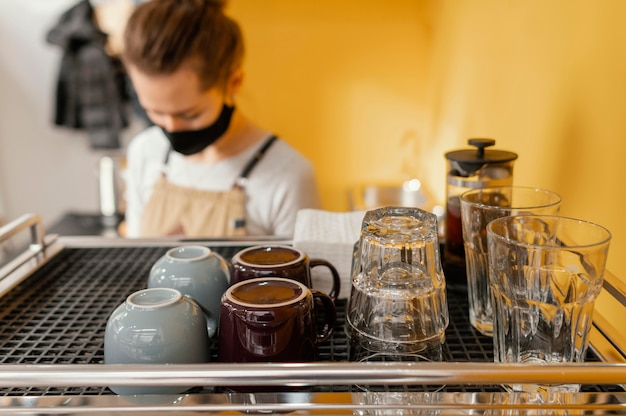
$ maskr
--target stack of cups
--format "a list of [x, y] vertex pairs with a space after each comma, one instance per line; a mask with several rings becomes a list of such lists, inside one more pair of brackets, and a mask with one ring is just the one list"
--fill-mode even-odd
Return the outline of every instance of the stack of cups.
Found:
[[346, 329], [350, 341], [348, 358], [352, 361], [441, 361], [445, 330], [449, 322], [445, 281], [440, 261], [436, 215], [416, 208], [387, 207], [367, 212], [363, 220], [361, 234], [356, 250], [352, 271], [352, 288], [347, 308]]

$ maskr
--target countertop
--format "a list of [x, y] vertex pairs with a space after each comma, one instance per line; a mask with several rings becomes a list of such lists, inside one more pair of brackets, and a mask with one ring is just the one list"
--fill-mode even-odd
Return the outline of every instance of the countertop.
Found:
[[90, 213], [68, 212], [61, 217], [61, 219], [46, 228], [46, 234], [56, 234], [64, 236], [101, 236], [118, 237], [117, 228], [122, 219], [120, 216], [112, 217], [105, 217], [98, 213]]

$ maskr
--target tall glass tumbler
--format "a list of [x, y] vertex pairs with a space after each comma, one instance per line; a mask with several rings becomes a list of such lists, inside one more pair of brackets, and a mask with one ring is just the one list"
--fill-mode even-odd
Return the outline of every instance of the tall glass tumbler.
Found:
[[[494, 353], [496, 362], [517, 363], [556, 363], [584, 361], [595, 301], [602, 287], [611, 234], [604, 227], [582, 220], [556, 216], [515, 216], [495, 220], [487, 226], [490, 271], [489, 276], [494, 303]], [[579, 385], [548, 386], [532, 384], [506, 386], [512, 390], [536, 393], [577, 392]]]
[[346, 329], [350, 341], [349, 350], [349, 360], [357, 361], [441, 361], [445, 330], [449, 322], [445, 280], [440, 260], [436, 215], [417, 208], [387, 207], [367, 212], [362, 223], [361, 234], [357, 245], [352, 272], [352, 286], [347, 308]]
[[562, 198], [556, 193], [538, 188], [509, 186], [479, 189], [468, 191], [461, 195], [461, 210], [463, 237], [465, 248], [465, 254], [470, 324], [485, 336], [492, 336], [493, 328], [493, 311], [488, 276], [488, 252], [486, 227], [489, 222], [498, 218], [515, 215], [543, 214], [548, 215], [558, 214]]

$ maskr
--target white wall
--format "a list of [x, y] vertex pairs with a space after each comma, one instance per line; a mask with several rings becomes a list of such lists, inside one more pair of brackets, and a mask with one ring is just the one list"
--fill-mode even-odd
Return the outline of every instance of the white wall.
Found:
[[[95, 151], [90, 148], [86, 132], [57, 127], [52, 124], [54, 109], [54, 94], [59, 64], [62, 54], [60, 48], [45, 42], [46, 34], [62, 13], [77, 2], [77, 0], [0, 0], [0, 199], [5, 218], [11, 220], [27, 212], [39, 213], [47, 226], [56, 221], [67, 211], [98, 212], [98, 191], [97, 170], [99, 157], [106, 155], [120, 156], [123, 151]], [[127, 143], [128, 139], [139, 126], [134, 126], [124, 132], [123, 142]]]

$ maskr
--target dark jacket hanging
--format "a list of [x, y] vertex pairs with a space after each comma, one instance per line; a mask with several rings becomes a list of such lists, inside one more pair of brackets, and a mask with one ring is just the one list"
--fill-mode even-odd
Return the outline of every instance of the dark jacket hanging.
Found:
[[94, 20], [93, 8], [88, 0], [82, 0], [61, 15], [59, 21], [47, 34], [47, 41], [62, 48], [63, 52], [56, 89], [56, 103], [54, 123], [60, 126], [88, 130], [92, 149], [116, 149], [120, 147], [119, 136], [123, 128], [128, 125], [126, 104], [128, 100], [125, 72], [120, 60], [107, 54], [105, 50], [107, 35], [98, 28]]

